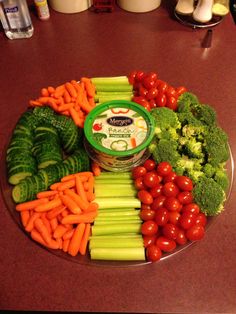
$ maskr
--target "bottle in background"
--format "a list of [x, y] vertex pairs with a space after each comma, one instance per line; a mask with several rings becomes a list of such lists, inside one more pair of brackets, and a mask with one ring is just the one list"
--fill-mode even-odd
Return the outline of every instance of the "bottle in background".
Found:
[[31, 19], [28, 7], [26, 0], [0, 0], [0, 17], [2, 25], [6, 35], [9, 39], [13, 39], [30, 38], [33, 34], [34, 30]]
[[34, 0], [35, 5], [37, 10], [37, 12], [39, 19], [44, 20], [48, 20], [50, 17], [49, 9], [48, 5], [47, 0]]

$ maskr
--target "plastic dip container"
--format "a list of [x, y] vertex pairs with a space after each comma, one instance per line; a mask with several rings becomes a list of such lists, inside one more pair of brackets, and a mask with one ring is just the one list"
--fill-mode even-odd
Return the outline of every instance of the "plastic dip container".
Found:
[[56, 11], [62, 13], [76, 13], [84, 11], [90, 8], [92, 4], [92, 0], [48, 0], [50, 7]]
[[152, 11], [156, 9], [160, 6], [161, 2], [161, 0], [117, 0], [117, 4], [118, 4], [120, 8], [127, 11], [137, 13], [142, 13]]
[[95, 161], [103, 168], [110, 171], [127, 171], [145, 161], [150, 155], [147, 149], [154, 135], [154, 121], [151, 115], [144, 107], [133, 102], [122, 100], [113, 100], [115, 101], [106, 102], [94, 108], [88, 115], [85, 121], [84, 129], [85, 139], [85, 148], [90, 158]]

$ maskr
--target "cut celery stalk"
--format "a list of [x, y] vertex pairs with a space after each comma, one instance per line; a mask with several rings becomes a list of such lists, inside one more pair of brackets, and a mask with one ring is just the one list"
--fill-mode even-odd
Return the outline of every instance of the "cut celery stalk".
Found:
[[94, 224], [92, 227], [92, 235], [104, 235], [120, 233], [137, 233], [137, 234], [141, 232], [141, 223], [139, 222], [135, 223], [131, 223], [123, 224], [117, 223], [113, 224], [97, 225]]
[[115, 82], [121, 84], [130, 84], [127, 76], [115, 76], [111, 77], [95, 77], [91, 78], [92, 83], [96, 85], [97, 84], [110, 84], [111, 82]]
[[102, 96], [96, 97], [95, 102], [100, 103], [102, 103], [114, 100], [125, 100], [130, 101], [132, 100], [132, 96], [128, 95], [129, 96], [125, 95], [120, 96], [116, 95], [107, 95], [105, 96], [106, 95]]
[[100, 209], [99, 207], [99, 214], [103, 213], [112, 212], [118, 212], [116, 211], [121, 212], [132, 211], [137, 210], [137, 209], [129, 207], [128, 208], [122, 207], [124, 208], [106, 208]]
[[130, 172], [109, 172], [103, 171], [105, 172], [101, 172], [101, 174], [95, 178], [97, 180], [107, 178], [108, 180], [108, 178], [113, 180], [113, 179], [115, 180], [120, 178], [124, 179], [124, 178], [128, 179], [132, 179], [132, 176]]
[[128, 207], [141, 208], [141, 202], [138, 198], [130, 197], [121, 197], [123, 198], [117, 197], [96, 197], [96, 203], [98, 203], [99, 207], [99, 209], [112, 208], [110, 207], [119, 208], [123, 208], [123, 207], [127, 208]]
[[133, 219], [135, 218], [131, 219], [125, 219], [127, 220], [122, 219], [118, 219], [104, 220], [97, 220], [97, 218], [94, 222], [94, 225], [107, 225], [122, 224], [139, 223], [141, 224], [143, 222], [139, 219], [137, 218]]
[[105, 260], [126, 261], [145, 260], [145, 251], [143, 247], [139, 247], [141, 248], [95, 248], [91, 249], [90, 254], [92, 260]]
[[143, 239], [142, 235], [141, 234], [133, 233], [126, 233], [124, 234], [120, 234], [104, 235], [94, 235], [90, 236], [89, 240], [94, 239], [110, 239], [111, 237], [113, 238], [120, 239], [121, 242], [124, 239], [128, 238], [139, 239]]
[[131, 210], [122, 211], [118, 210], [112, 211], [113, 210], [106, 211], [108, 210], [101, 212], [99, 210], [98, 217], [97, 215], [96, 219], [103, 218], [108, 218], [123, 217], [132, 216], [136, 217], [138, 216], [139, 218], [140, 210], [131, 209]]
[[123, 238], [121, 242], [120, 238], [116, 238], [110, 237], [111, 238], [101, 239], [97, 239], [99, 238], [94, 239], [92, 238], [89, 243], [89, 248], [90, 250], [94, 248], [114, 248], [139, 247], [143, 247], [143, 239], [137, 238]]
[[125, 197], [123, 196], [128, 197], [126, 196], [132, 197], [136, 197], [137, 194], [137, 190], [128, 188], [125, 190], [124, 186], [121, 188], [115, 187], [115, 186], [111, 188], [111, 187], [101, 186], [97, 186], [95, 183], [95, 187], [94, 189], [96, 198], [97, 197]]
[[111, 84], [107, 84], [105, 85], [101, 83], [102, 84], [95, 84], [95, 88], [97, 92], [103, 91], [104, 92], [125, 92], [134, 90], [132, 85], [124, 84], [117, 84], [113, 82], [109, 83]]
[[114, 178], [114, 180], [111, 178], [104, 178], [96, 179], [99, 177], [96, 177], [95, 180], [95, 184], [108, 185], [111, 187], [115, 187], [117, 183], [118, 184], [127, 185], [132, 185], [134, 184], [132, 179], [122, 178]]

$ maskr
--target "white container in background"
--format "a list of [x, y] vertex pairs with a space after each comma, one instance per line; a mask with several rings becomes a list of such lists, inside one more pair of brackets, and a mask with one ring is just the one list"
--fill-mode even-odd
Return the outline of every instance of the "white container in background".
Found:
[[160, 6], [161, 2], [161, 0], [117, 0], [117, 5], [118, 3], [119, 7], [127, 11], [137, 13], [142, 13], [152, 11], [156, 9]]
[[84, 11], [90, 8], [92, 4], [92, 0], [48, 0], [50, 7], [56, 11], [62, 13], [76, 13]]

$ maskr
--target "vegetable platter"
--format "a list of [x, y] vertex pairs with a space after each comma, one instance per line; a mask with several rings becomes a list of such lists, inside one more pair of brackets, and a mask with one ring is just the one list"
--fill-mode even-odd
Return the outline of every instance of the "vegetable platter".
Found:
[[[19, 118], [1, 160], [1, 190], [7, 207], [18, 226], [36, 243], [56, 255], [76, 263], [93, 265], [130, 266], [148, 264], [170, 257], [203, 238], [207, 229], [225, 208], [225, 204], [230, 195], [233, 179], [233, 160], [227, 136], [223, 129], [218, 125], [216, 112], [210, 105], [204, 104], [184, 86], [174, 87], [159, 78], [156, 72], [134, 71], [124, 76], [110, 77], [81, 78], [64, 83], [56, 87], [43, 87], [37, 98], [29, 100], [29, 105]], [[88, 143], [96, 145], [96, 150], [88, 146]], [[92, 129], [87, 132], [87, 124]], [[94, 112], [98, 112], [95, 118]]]

